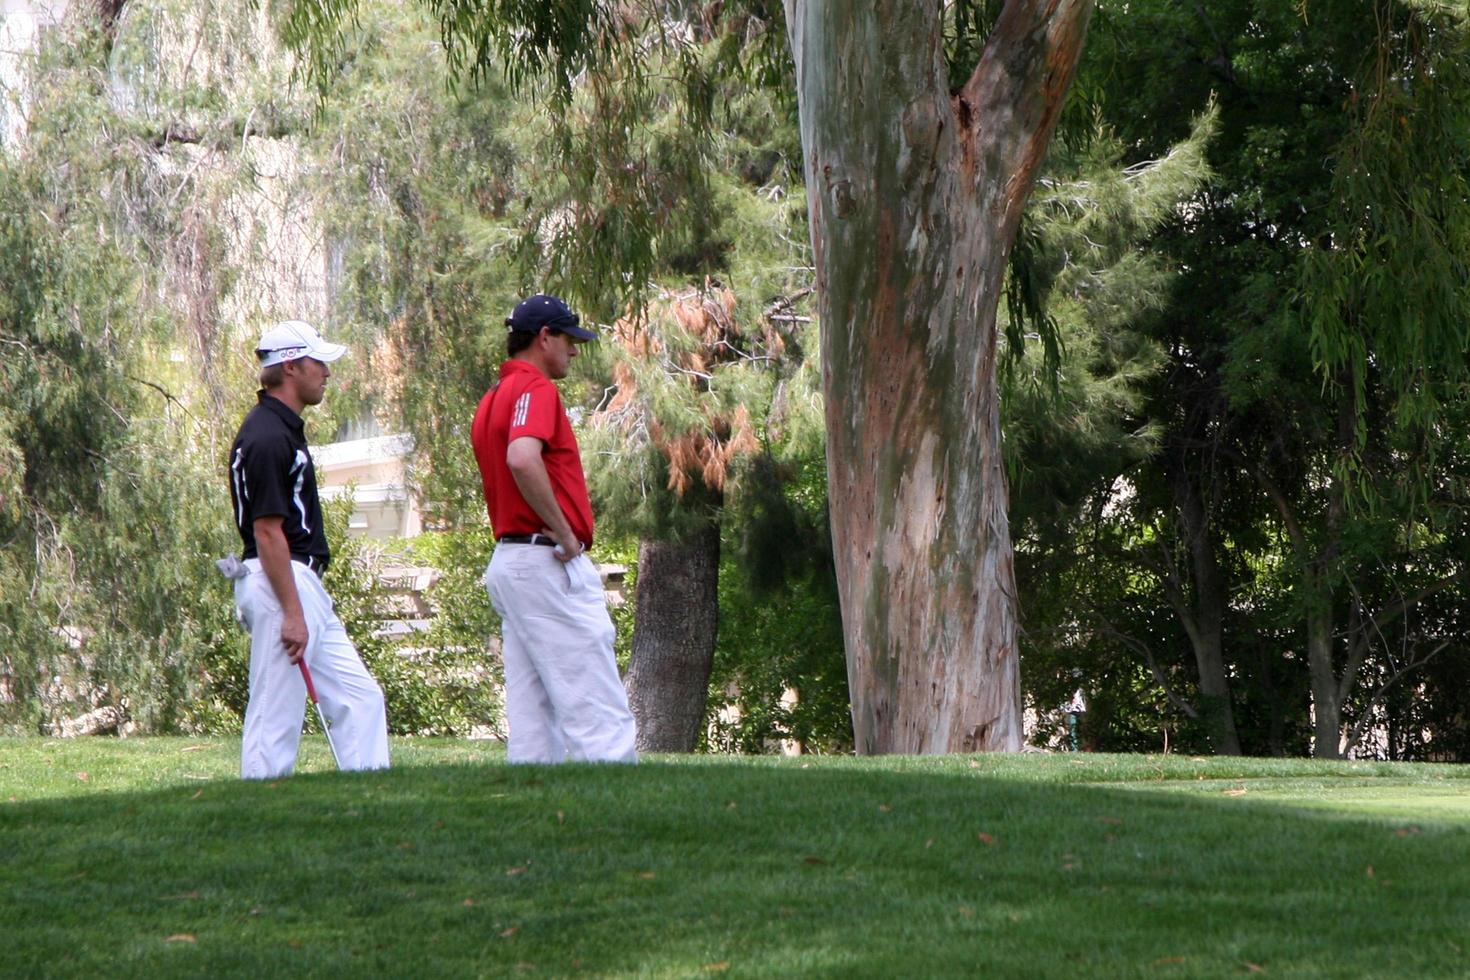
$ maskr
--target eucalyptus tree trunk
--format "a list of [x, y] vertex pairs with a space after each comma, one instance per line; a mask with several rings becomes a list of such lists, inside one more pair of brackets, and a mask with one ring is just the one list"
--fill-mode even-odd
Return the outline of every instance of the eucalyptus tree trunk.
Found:
[[1022, 742], [1016, 599], [995, 383], [997, 306], [1015, 233], [1081, 51], [1092, 0], [1009, 0], [971, 79], [951, 96], [942, 46], [942, 4], [895, 0], [855, 3], [785, 0], [793, 53], [820, 306], [832, 525], [858, 752], [925, 753], [1020, 749]]
[[679, 542], [645, 539], [640, 543], [636, 586], [635, 629], [626, 683], [637, 728], [637, 746], [640, 752], [690, 752], [696, 747], [704, 720], [718, 624], [718, 575], [720, 559], [719, 522], [712, 520]]

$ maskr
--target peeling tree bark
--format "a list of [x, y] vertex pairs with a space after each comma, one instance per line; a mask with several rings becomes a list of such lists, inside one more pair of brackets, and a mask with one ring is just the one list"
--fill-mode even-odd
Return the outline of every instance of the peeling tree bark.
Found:
[[1016, 603], [995, 375], [997, 304], [1017, 226], [1081, 51], [1092, 0], [1009, 0], [972, 78], [951, 97], [941, 43], [941, 5], [894, 0], [853, 3], [785, 0], [796, 70], [808, 198], [822, 317], [830, 498], [857, 750], [864, 753], [1018, 750], [1022, 743]]

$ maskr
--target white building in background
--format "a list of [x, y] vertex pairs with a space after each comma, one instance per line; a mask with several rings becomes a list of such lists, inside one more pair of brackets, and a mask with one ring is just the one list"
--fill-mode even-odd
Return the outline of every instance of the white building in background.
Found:
[[349, 522], [349, 533], [376, 539], [410, 538], [420, 534], [423, 526], [421, 509], [408, 484], [407, 459], [413, 447], [412, 437], [402, 434], [379, 436], [324, 445], [312, 449], [320, 497], [325, 501], [334, 501], [351, 494], [354, 506]]
[[0, 0], [0, 146], [11, 146], [25, 134], [25, 115], [29, 94], [26, 90], [26, 60], [35, 52], [41, 30], [61, 22], [70, 0]]

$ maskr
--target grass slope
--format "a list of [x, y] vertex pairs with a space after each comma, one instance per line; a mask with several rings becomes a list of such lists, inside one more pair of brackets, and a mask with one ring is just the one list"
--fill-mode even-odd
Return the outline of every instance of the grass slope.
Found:
[[397, 742], [392, 772], [338, 775], [313, 739], [297, 777], [263, 785], [234, 780], [237, 745], [221, 740], [0, 740], [0, 976], [331, 976], [696, 976], [1417, 977], [1470, 975], [1470, 767], [1091, 756], [810, 759], [657, 758], [634, 767], [509, 767], [474, 742]]

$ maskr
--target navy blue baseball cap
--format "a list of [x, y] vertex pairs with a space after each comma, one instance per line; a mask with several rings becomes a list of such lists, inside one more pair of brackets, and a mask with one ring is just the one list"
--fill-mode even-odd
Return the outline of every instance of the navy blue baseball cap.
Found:
[[511, 316], [505, 320], [505, 325], [513, 332], [537, 333], [545, 326], [578, 340], [589, 341], [597, 339], [595, 332], [580, 326], [580, 318], [559, 297], [543, 294], [537, 294], [522, 301], [515, 308]]

